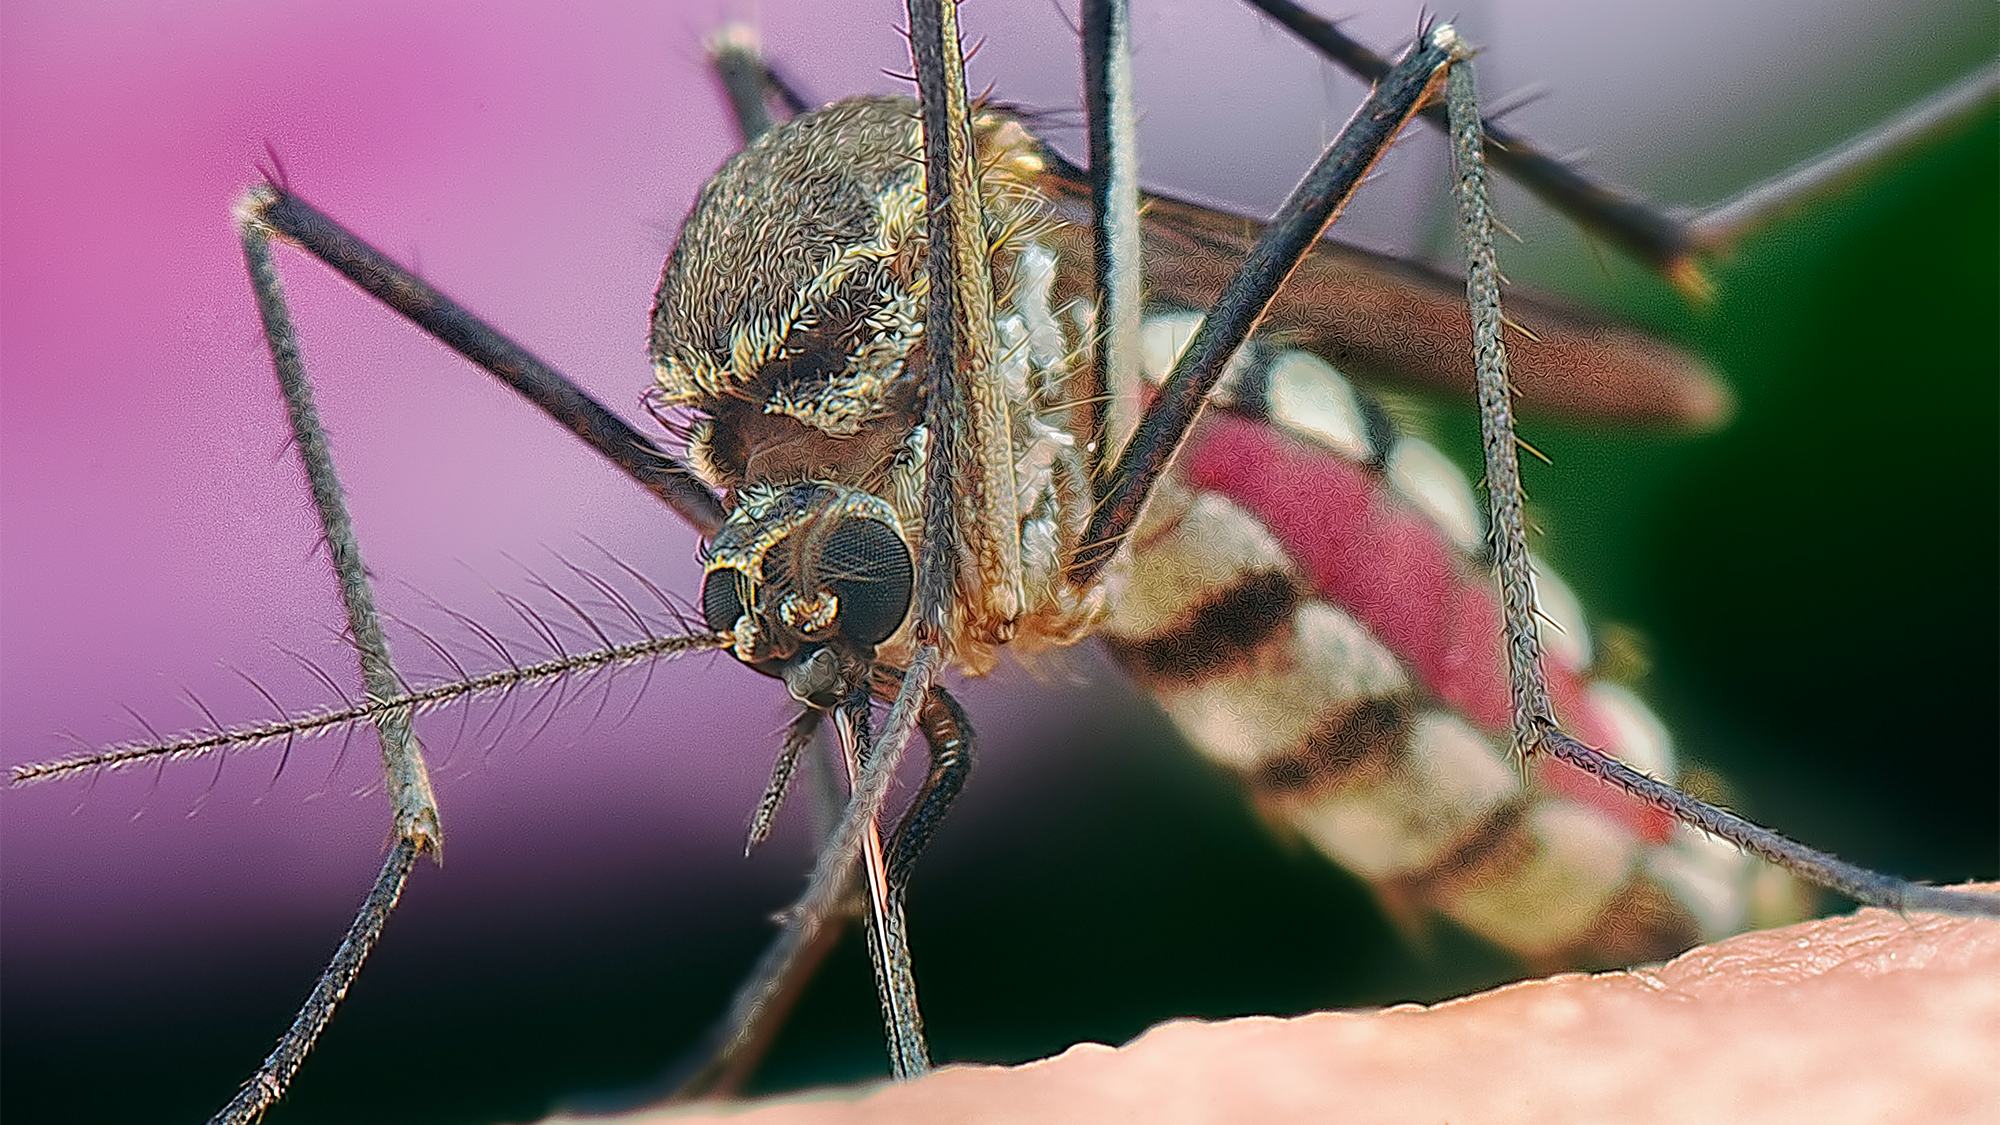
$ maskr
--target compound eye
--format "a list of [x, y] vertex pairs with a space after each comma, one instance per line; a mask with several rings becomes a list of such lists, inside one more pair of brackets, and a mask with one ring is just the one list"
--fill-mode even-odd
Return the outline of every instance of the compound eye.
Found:
[[913, 568], [909, 548], [893, 528], [876, 519], [854, 517], [843, 520], [827, 537], [819, 559], [818, 587], [832, 591], [838, 598], [839, 626], [844, 637], [859, 645], [873, 648], [894, 633], [906, 617], [912, 600]]
[[705, 621], [712, 632], [728, 632], [733, 630], [745, 611], [746, 577], [742, 571], [732, 566], [723, 566], [708, 571], [704, 578], [702, 600]]

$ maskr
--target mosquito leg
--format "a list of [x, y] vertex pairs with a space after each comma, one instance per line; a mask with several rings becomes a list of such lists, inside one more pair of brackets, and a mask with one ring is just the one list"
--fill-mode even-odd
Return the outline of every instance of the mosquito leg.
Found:
[[713, 535], [722, 522], [722, 505], [713, 492], [673, 456], [636, 431], [573, 382], [281, 186], [268, 183], [252, 190], [242, 206], [246, 221], [293, 242], [527, 398], [666, 503], [704, 535]]
[[1882, 124], [1698, 214], [1689, 223], [1690, 239], [1699, 251], [1713, 253], [1732, 246], [1747, 233], [1768, 226], [1812, 200], [1927, 143], [2000, 98], [2000, 62], [1992, 63], [1922, 101]]
[[737, 1004], [670, 1068], [658, 1086], [643, 1090], [612, 1105], [574, 1107], [589, 1112], [606, 1112], [643, 1106], [658, 1100], [681, 1102], [736, 1096], [761, 1062], [804, 990], [841, 937], [845, 926], [834, 925], [821, 928], [803, 944], [789, 933], [779, 935], [738, 994], [748, 993], [755, 986], [765, 1005], [751, 1013], [748, 1026], [731, 1022], [740, 1013]]
[[[969, 119], [953, 3], [909, 0], [912, 55], [923, 101], [929, 209], [929, 298], [925, 334], [928, 365], [923, 378], [925, 425], [932, 436], [924, 483], [925, 538], [918, 558], [914, 613], [917, 647], [883, 728], [856, 777], [848, 808], [817, 859], [805, 894], [788, 916], [785, 929], [734, 1001], [724, 1025], [736, 1029], [724, 1052], [738, 1050], [830, 922], [880, 811], [939, 668], [943, 644], [952, 631], [957, 595], [961, 549], [991, 584], [1007, 590], [1005, 547], [1013, 543], [1011, 588], [1018, 596], [1021, 580], [1011, 462], [1004, 428], [997, 436], [1004, 464], [994, 465], [995, 435], [981, 432], [980, 392], [998, 390], [990, 373], [993, 339], [991, 280], [979, 244], [981, 227], [970, 161]], [[874, 960], [887, 1007], [908, 1006], [909, 1017], [893, 1012], [887, 1029], [899, 1078], [929, 1069], [906, 951], [900, 960], [884, 946], [897, 944], [900, 915], [884, 910], [886, 938]], [[988, 427], [1006, 420], [996, 404], [983, 418]]]
[[[1501, 593], [1510, 670], [1515, 753], [1523, 763], [1534, 752], [1546, 731], [1556, 726], [1534, 621], [1535, 605], [1533, 573], [1527, 550], [1521, 486], [1500, 304], [1500, 276], [1493, 247], [1493, 221], [1481, 153], [1483, 142], [1470, 66], [1457, 66], [1447, 76], [1447, 94], [1453, 117], [1451, 137], [1468, 267], [1467, 298], [1473, 326], [1473, 346], [1491, 512], [1490, 551]], [[1529, 622], [1525, 634], [1513, 628], [1516, 619]]]
[[[212, 1120], [229, 1123], [255, 1121], [280, 1097], [373, 948], [419, 853], [439, 854], [442, 843], [441, 824], [427, 769], [411, 725], [412, 709], [398, 706], [376, 717], [396, 841], [354, 923], [286, 1034], [241, 1090]], [[372, 590], [309, 383], [270, 245], [271, 233], [247, 204], [239, 222], [250, 277], [298, 449], [341, 591], [368, 696], [386, 700], [405, 693], [391, 660]]]
[[[320, 420], [271, 250], [271, 233], [254, 213], [246, 213], [242, 221], [243, 245], [261, 317], [288, 412], [296, 448], [305, 471], [348, 616], [350, 635], [358, 654], [367, 695], [385, 701], [405, 694], [405, 687], [390, 658], [372, 588], [330, 452], [330, 442]], [[406, 708], [382, 713], [375, 719], [381, 738], [388, 786], [396, 809], [396, 835], [417, 844], [419, 850], [436, 853], [442, 842], [435, 801], [421, 753], [410, 726], [410, 711]]]
[[419, 854], [419, 846], [408, 839], [400, 839], [392, 846], [374, 885], [334, 955], [290, 1027], [256, 1073], [243, 1086], [235, 1097], [211, 1119], [211, 1125], [233, 1125], [257, 1121], [280, 1097], [359, 972], [396, 903]]
[[[925, 332], [928, 366], [923, 376], [924, 420], [932, 439], [924, 479], [925, 536], [917, 563], [914, 613], [916, 648], [881, 733], [858, 773], [847, 808], [816, 860], [805, 894], [787, 916], [785, 928], [733, 1002], [723, 1026], [735, 1029], [724, 1051], [733, 1054], [754, 1031], [761, 1015], [791, 979], [792, 967], [834, 921], [869, 833], [875, 832], [881, 810], [942, 659], [942, 646], [952, 632], [959, 580], [959, 552], [969, 547], [971, 560], [990, 582], [1006, 590], [1004, 547], [1013, 543], [1012, 590], [1021, 586], [1018, 538], [992, 535], [992, 528], [1016, 528], [1011, 459], [1005, 460], [1003, 477], [993, 475], [994, 435], [979, 433], [981, 417], [973, 398], [982, 390], [999, 391], [989, 371], [994, 335], [990, 276], [983, 252], [977, 193], [971, 177], [969, 122], [954, 7], [950, 0], [909, 0], [911, 47], [923, 105], [929, 208], [928, 270], [931, 285]], [[875, 964], [886, 995], [915, 1002], [908, 964], [881, 957]], [[900, 1076], [912, 1063], [928, 1070], [928, 1051], [898, 1046], [893, 1054]], [[921, 1020], [890, 1019], [889, 1042], [903, 1044], [914, 1029], [920, 1041]], [[1004, 412], [985, 417], [985, 425], [1004, 424]]]
[[[660, 1101], [681, 1102], [735, 1096], [760, 1064], [806, 987], [843, 934], [844, 924], [824, 925], [803, 942], [789, 927], [778, 936], [739, 989], [726, 1014], [654, 1082], [605, 1102], [575, 1105], [578, 1112], [607, 1113], [640, 1108]], [[809, 707], [790, 725], [771, 784], [753, 817], [749, 845], [754, 848], [767, 834], [797, 764], [804, 764], [812, 794], [814, 836], [825, 846], [846, 804], [824, 755], [808, 752], [826, 713]], [[852, 910], [842, 909], [839, 914], [858, 913], [858, 902]], [[751, 997], [763, 997], [761, 1005], [749, 1002]]]
[[1900, 911], [1929, 911], [1957, 915], [2000, 918], [2000, 895], [1928, 886], [1862, 868], [1698, 800], [1665, 783], [1644, 774], [1552, 727], [1543, 735], [1541, 750], [1670, 813], [1678, 820], [1731, 843], [1745, 851], [1862, 904]]
[[929, 751], [930, 769], [908, 812], [899, 823], [891, 841], [888, 868], [890, 892], [899, 909], [916, 862], [959, 795], [973, 767], [976, 754], [972, 728], [962, 707], [943, 687], [933, 686], [918, 719]]
[[743, 140], [747, 145], [769, 130], [775, 122], [770, 110], [771, 101], [776, 100], [793, 116], [806, 112], [810, 104], [774, 71], [759, 49], [759, 41], [753, 28], [743, 24], [729, 24], [720, 29], [706, 44], [712, 65], [729, 101]]
[[1440, 81], [1440, 71], [1464, 49], [1449, 25], [1440, 25], [1428, 33], [1381, 83], [1290, 195], [1186, 347], [1133, 438], [1121, 454], [1107, 495], [1095, 510], [1068, 576], [1075, 585], [1085, 586], [1103, 569], [1137, 520], [1155, 483], [1168, 467], [1229, 360], [1246, 339], [1280, 285], [1346, 203], [1357, 186]]
[[[773, 963], [768, 955], [760, 965], [779, 964], [784, 978], [774, 984], [753, 972], [738, 993], [769, 995], [766, 1004], [753, 1010], [732, 1003], [730, 1016], [714, 1025], [698, 1044], [686, 1051], [650, 1091], [639, 1091], [630, 1106], [646, 1105], [658, 1095], [675, 1102], [736, 1095], [760, 1063], [805, 988], [844, 931], [844, 925], [823, 926], [809, 944], [796, 947], [790, 959]], [[804, 766], [811, 799], [813, 837], [823, 843], [830, 838], [847, 802], [825, 754], [807, 752], [814, 734], [823, 726], [824, 711], [808, 707], [790, 727], [771, 784], [752, 819], [750, 846], [755, 847], [768, 832], [795, 770], [787, 761]], [[740, 1010], [751, 1011], [755, 1026], [740, 1028], [727, 1022]], [[780, 935], [773, 948], [794, 946], [791, 935]]]
[[1511, 674], [1516, 746], [1522, 757], [1544, 752], [1565, 761], [1700, 829], [1811, 881], [1868, 905], [2000, 917], [2000, 896], [1928, 887], [1862, 869], [1697, 800], [1570, 737], [1558, 728], [1545, 681], [1522, 508], [1522, 497], [1499, 300], [1499, 275], [1493, 252], [1492, 226], [1471, 68], [1454, 65], [1447, 80], [1457, 185], [1469, 262], [1467, 293], [1473, 320], [1483, 442], [1491, 506], [1492, 550], [1500, 589]]
[[[671, 1071], [664, 1085], [675, 1102], [730, 1095], [738, 1091], [763, 1057], [803, 989], [840, 936], [841, 926], [826, 926], [809, 943], [800, 944], [788, 934], [779, 937], [742, 990], [743, 994], [768, 997], [763, 1006], [753, 1009], [739, 1001], [730, 1013], [749, 1012], [750, 1026], [737, 1026], [724, 1019]], [[974, 760], [974, 746], [970, 724], [956, 700], [940, 687], [932, 687], [918, 720], [931, 757], [931, 768], [910, 809], [896, 829], [888, 848], [887, 885], [899, 916], [912, 867], [965, 782]], [[895, 691], [893, 682], [878, 676], [877, 690]]]
[[1073, 384], [1072, 430], [1087, 442], [1087, 468], [1096, 490], [1104, 488], [1113, 451], [1128, 442], [1139, 400], [1141, 297], [1141, 257], [1130, 45], [1130, 15], [1127, 0], [1089, 0], [1083, 7], [1083, 50], [1086, 108], [1089, 124], [1089, 157], [1095, 294], [1091, 363]]
[[[1706, 297], [1710, 291], [1697, 259], [1726, 249], [1750, 230], [1758, 229], [1858, 173], [1926, 141], [2000, 95], [2000, 65], [1991, 65], [1928, 99], [1897, 118], [1717, 207], [1695, 214], [1662, 208], [1625, 190], [1594, 179], [1493, 121], [1483, 121], [1486, 160], [1546, 203], [1666, 277], [1689, 297]], [[1370, 82], [1388, 71], [1387, 60], [1340, 31], [1336, 24], [1288, 0], [1246, 0], [1339, 66]], [[1435, 105], [1423, 115], [1440, 129], [1447, 126], [1445, 111]]]
[[954, 699], [940, 686], [932, 685], [917, 718], [928, 749], [931, 766], [912, 804], [894, 832], [885, 865], [879, 843], [872, 836], [864, 840], [864, 869], [868, 878], [870, 902], [868, 917], [886, 1020], [891, 1031], [891, 1048], [898, 1079], [920, 1076], [932, 1067], [917, 1005], [907, 934], [905, 903], [909, 881], [916, 862], [964, 786], [973, 764], [974, 748], [969, 720]]
[[729, 102], [743, 142], [746, 146], [771, 129], [775, 123], [769, 107], [768, 70], [763, 62], [754, 30], [747, 25], [732, 23], [721, 28], [706, 44], [712, 66]]
[[[1522, 186], [1582, 226], [1615, 244], [1691, 293], [1705, 293], [1707, 288], [1694, 262], [1695, 249], [1685, 221], [1621, 189], [1595, 181], [1543, 151], [1531, 141], [1488, 121], [1484, 123], [1486, 158]], [[1288, 0], [1246, 0], [1338, 65], [1365, 81], [1376, 82], [1390, 69], [1387, 60], [1345, 34], [1333, 23]], [[1448, 126], [1443, 108], [1434, 104], [1423, 115], [1440, 129]]]
[[[929, 298], [923, 337], [930, 364], [924, 383], [926, 428], [930, 437], [925, 504], [926, 526], [917, 588], [920, 639], [942, 639], [952, 633], [990, 643], [1009, 640], [1026, 602], [1011, 416], [1004, 374], [998, 362], [991, 263], [974, 152], [954, 0], [910, 0], [911, 48], [920, 90], [926, 167]], [[955, 607], [958, 621], [946, 622], [946, 609]]]

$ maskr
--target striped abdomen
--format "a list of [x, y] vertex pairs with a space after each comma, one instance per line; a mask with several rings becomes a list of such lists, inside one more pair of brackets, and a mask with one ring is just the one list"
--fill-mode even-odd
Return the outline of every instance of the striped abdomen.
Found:
[[[1537, 964], [1617, 963], [1661, 957], [1710, 937], [1774, 921], [1797, 909], [1786, 878], [1565, 767], [1542, 762], [1526, 788], [1509, 749], [1509, 700], [1498, 607], [1483, 549], [1483, 523], [1464, 478], [1427, 443], [1396, 435], [1385, 417], [1320, 359], [1295, 351], [1251, 347], [1227, 384], [1229, 409], [1210, 411], [1135, 538], [1132, 574], [1103, 630], [1112, 651], [1203, 752], [1240, 773], [1261, 808], [1371, 883], [1399, 914], [1435, 909]], [[1575, 600], [1545, 566], [1539, 582], [1558, 715], [1580, 736], [1661, 777], [1675, 774], [1670, 738], [1649, 709], [1625, 688], [1590, 677], [1590, 638]], [[1164, 371], [1194, 319], [1167, 315], [1147, 323], [1147, 367]]]

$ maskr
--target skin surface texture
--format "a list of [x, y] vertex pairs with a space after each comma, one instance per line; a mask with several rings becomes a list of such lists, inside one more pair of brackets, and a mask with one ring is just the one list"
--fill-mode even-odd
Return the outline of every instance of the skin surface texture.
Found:
[[1605, 974], [1557, 974], [1430, 1006], [1161, 1024], [1120, 1049], [1082, 1043], [1056, 1057], [1017, 1067], [956, 1066], [907, 1085], [858, 1088], [714, 1113], [656, 1111], [627, 1121], [727, 1121], [748, 1125], [830, 1122], [1194, 1121], [1689, 1121], [1979, 1121], [2000, 1098], [2000, 923], [1871, 909], [1701, 946], [1663, 965]]

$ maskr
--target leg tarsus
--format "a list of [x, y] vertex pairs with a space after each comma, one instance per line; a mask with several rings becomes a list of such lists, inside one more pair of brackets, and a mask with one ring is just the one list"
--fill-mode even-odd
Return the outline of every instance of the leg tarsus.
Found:
[[[406, 690], [391, 658], [367, 572], [317, 409], [271, 248], [272, 229], [264, 222], [260, 201], [274, 197], [275, 187], [255, 190], [239, 212], [241, 236], [250, 278], [298, 453], [309, 486], [341, 594], [366, 693], [371, 700], [394, 699]], [[438, 855], [442, 845], [441, 822], [428, 771], [412, 726], [413, 709], [402, 705], [379, 712], [375, 720], [385, 773], [385, 788], [392, 802], [396, 841], [348, 933], [279, 1044], [237, 1095], [213, 1120], [230, 1123], [256, 1120], [279, 1098], [365, 962], [398, 898], [418, 854]]]
[[1798, 842], [1689, 795], [1555, 729], [1549, 729], [1539, 745], [1540, 751], [1566, 762], [1704, 832], [1735, 845], [1739, 849], [1865, 905], [1908, 911], [1928, 911], [1973, 917], [2000, 917], [2000, 895], [1928, 886], [1865, 869]]
[[236, 1096], [212, 1118], [209, 1125], [243, 1125], [260, 1120], [266, 1110], [280, 1098], [354, 980], [380, 936], [422, 848], [409, 838], [395, 842], [374, 884], [338, 948], [291, 1025], [255, 1073], [244, 1084]]
[[1516, 744], [1523, 757], [1543, 752], [1568, 763], [1695, 828], [1803, 878], [1865, 904], [1890, 908], [2000, 917], [2000, 896], [1930, 887], [1860, 868], [1692, 797], [1671, 784], [1650, 777], [1563, 732], [1556, 721], [1545, 679], [1522, 507], [1522, 494], [1501, 326], [1498, 274], [1494, 259], [1481, 142], [1470, 68], [1462, 63], [1453, 67], [1447, 85], [1464, 234], [1469, 260], [1468, 301], [1471, 305], [1496, 576], [1501, 592], [1512, 687]]
[[930, 770], [908, 812], [899, 823], [890, 845], [889, 881], [892, 892], [899, 902], [907, 890], [914, 865], [959, 795], [974, 764], [976, 753], [972, 729], [963, 708], [943, 687], [934, 685], [919, 716], [920, 728], [926, 740], [930, 758]]

